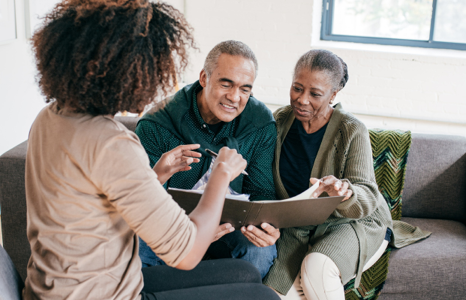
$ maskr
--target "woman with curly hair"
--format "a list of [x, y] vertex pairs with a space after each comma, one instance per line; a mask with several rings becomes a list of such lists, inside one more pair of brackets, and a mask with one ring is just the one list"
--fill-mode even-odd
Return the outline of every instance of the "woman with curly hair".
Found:
[[[112, 118], [119, 111], [141, 112], [158, 94], [164, 95], [174, 83], [176, 74], [187, 65], [187, 48], [194, 45], [189, 26], [181, 14], [169, 5], [150, 3], [146, 0], [68, 0], [61, 3], [47, 16], [44, 26], [37, 31], [32, 40], [36, 58], [39, 85], [49, 104], [39, 113], [30, 131], [26, 165], [27, 230], [31, 251], [23, 295], [24, 299], [196, 299], [270, 298], [273, 292], [260, 284], [260, 275], [254, 268], [243, 262], [227, 260], [203, 263], [196, 267], [213, 239], [219, 223], [227, 186], [246, 166], [245, 160], [233, 150], [226, 148], [221, 150], [213, 168], [212, 177], [198, 206], [189, 216], [174, 202], [158, 180], [158, 175], [149, 166], [149, 160], [136, 135]], [[170, 174], [188, 169], [198, 155], [191, 146], [179, 146], [159, 161]], [[163, 266], [141, 269], [136, 233], [170, 266], [183, 270], [195, 269], [189, 273]]]

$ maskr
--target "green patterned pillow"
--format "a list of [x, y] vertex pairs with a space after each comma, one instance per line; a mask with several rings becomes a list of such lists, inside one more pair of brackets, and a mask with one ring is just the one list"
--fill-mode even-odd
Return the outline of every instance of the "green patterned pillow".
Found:
[[391, 211], [392, 220], [401, 220], [402, 204], [402, 193], [403, 191], [408, 153], [411, 145], [411, 131], [373, 129], [369, 131], [373, 155], [375, 175], [379, 190], [385, 199]]
[[364, 272], [363, 272], [360, 284], [358, 288], [354, 288], [355, 279], [350, 280], [344, 287], [346, 300], [373, 300], [377, 299], [381, 292], [383, 288], [386, 278], [387, 278], [389, 257], [391, 252], [391, 248], [387, 246], [387, 248], [382, 256], [374, 265]]
[[[407, 157], [411, 143], [411, 132], [374, 129], [369, 131], [373, 155], [374, 165], [376, 180], [380, 191], [387, 202], [390, 209], [393, 220], [398, 220], [401, 218], [402, 194], [406, 170]], [[350, 280], [344, 287], [346, 300], [374, 300], [378, 298], [383, 288], [388, 272], [388, 264], [391, 248], [387, 247], [383, 256], [370, 268], [363, 273], [359, 288], [354, 288], [354, 279]]]

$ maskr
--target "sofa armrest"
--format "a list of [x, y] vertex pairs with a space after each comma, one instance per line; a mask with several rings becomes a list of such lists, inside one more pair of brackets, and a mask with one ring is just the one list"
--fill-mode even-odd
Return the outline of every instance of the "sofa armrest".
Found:
[[26, 209], [25, 184], [25, 163], [27, 148], [27, 140], [0, 156], [0, 201], [2, 218], [1, 219], [2, 225], [3, 245], [5, 249], [10, 255], [11, 259], [16, 267], [23, 280], [26, 278], [26, 271], [28, 260], [30, 256], [30, 246], [27, 238], [26, 229], [27, 224]]

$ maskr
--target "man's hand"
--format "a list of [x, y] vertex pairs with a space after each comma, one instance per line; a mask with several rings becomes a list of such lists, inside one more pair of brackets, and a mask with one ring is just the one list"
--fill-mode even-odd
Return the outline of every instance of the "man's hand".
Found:
[[187, 171], [191, 169], [190, 164], [199, 162], [198, 158], [202, 156], [202, 154], [191, 150], [199, 149], [200, 145], [198, 144], [189, 144], [187, 145], [181, 145], [163, 154], [159, 160], [155, 165], [153, 169], [156, 173], [161, 184], [163, 184], [176, 173], [182, 171]]
[[[326, 176], [321, 179], [320, 178], [320, 183], [313, 196], [317, 197], [325, 191], [330, 196], [346, 196], [342, 201], [348, 200], [353, 194], [352, 190], [348, 189], [349, 186], [347, 182], [343, 182], [332, 175]], [[315, 178], [311, 178], [310, 181], [314, 185], [319, 179]]]
[[230, 223], [220, 224], [214, 237], [213, 243], [219, 239], [223, 236], [234, 231], [235, 229]]
[[273, 245], [277, 240], [280, 236], [280, 231], [271, 225], [267, 223], [262, 223], [261, 226], [262, 230], [254, 226], [250, 225], [246, 228], [244, 225], [241, 229], [243, 235], [247, 237], [249, 241], [258, 247], [265, 247]]

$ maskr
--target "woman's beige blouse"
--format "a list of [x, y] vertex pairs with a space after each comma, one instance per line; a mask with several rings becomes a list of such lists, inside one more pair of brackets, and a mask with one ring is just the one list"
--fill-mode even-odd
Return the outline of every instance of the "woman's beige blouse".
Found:
[[54, 103], [41, 110], [32, 127], [29, 137], [26, 166], [27, 230], [32, 252], [28, 265], [27, 276], [23, 293], [24, 299], [138, 299], [143, 283], [140, 260], [138, 254], [138, 235], [170, 266], [176, 266], [192, 248], [197, 229], [185, 213], [172, 199], [159, 182], [154, 171], [150, 168], [148, 158], [136, 135], [109, 116], [96, 116], [58, 112]]

